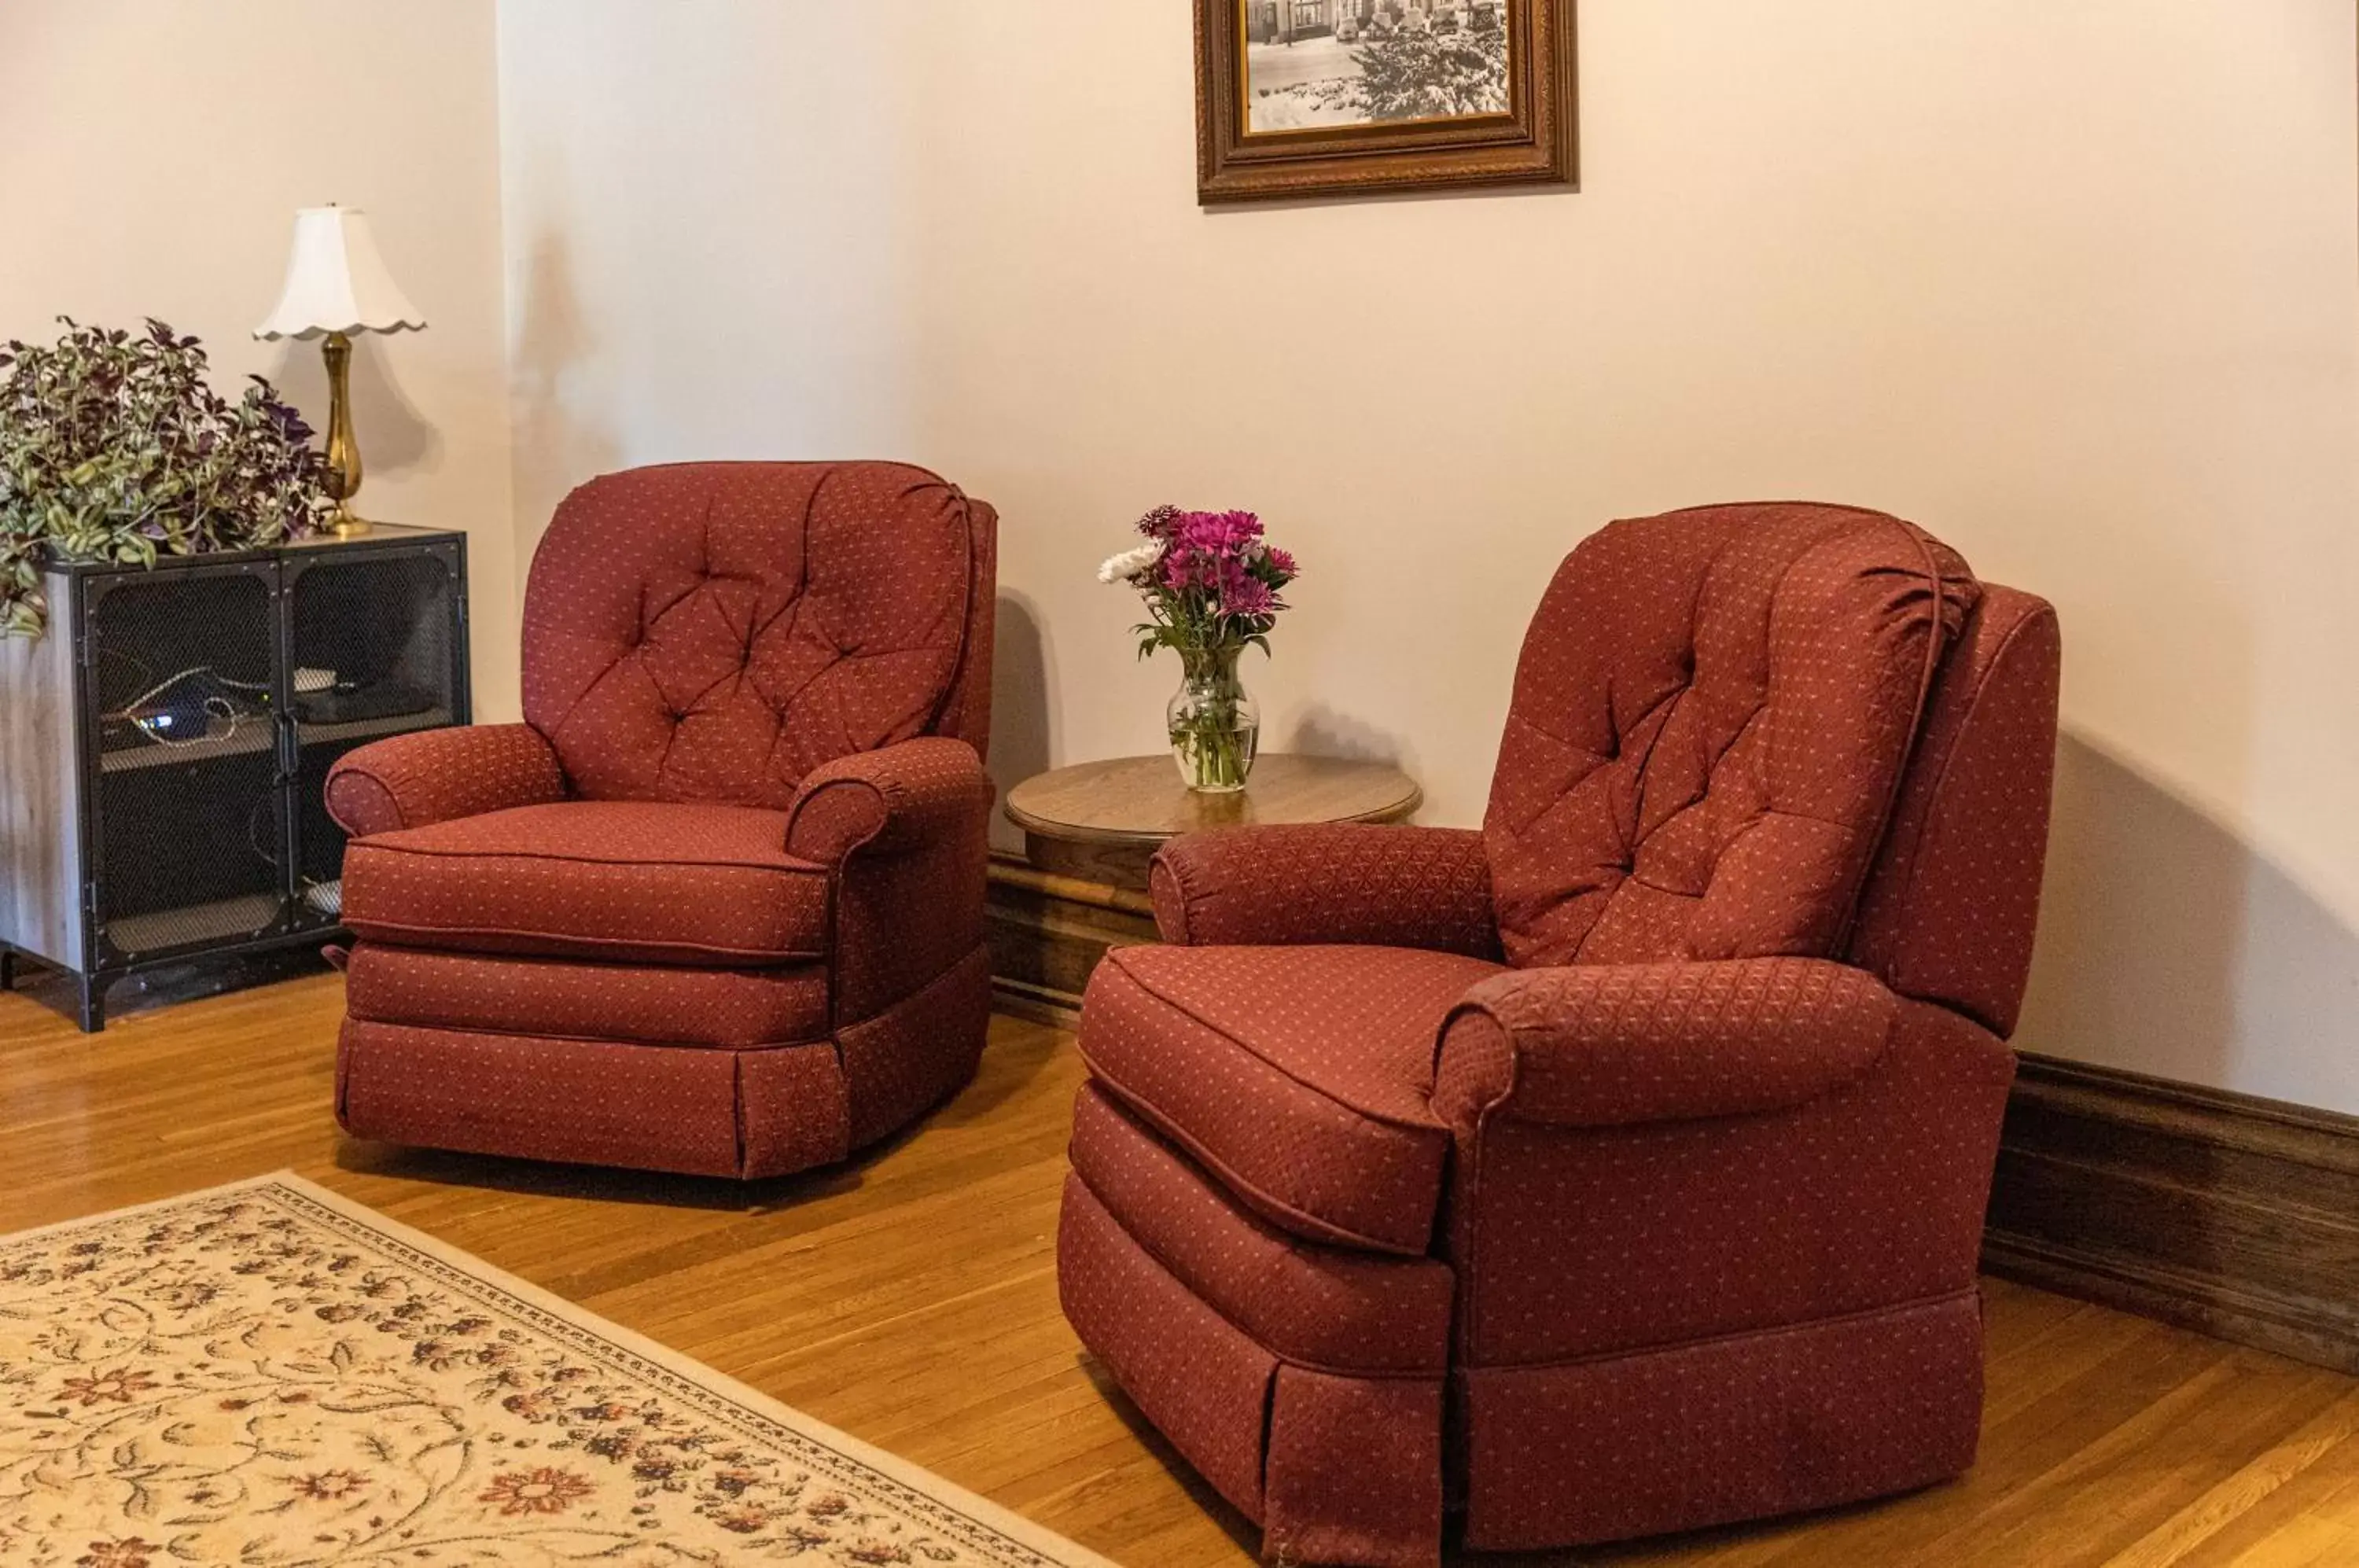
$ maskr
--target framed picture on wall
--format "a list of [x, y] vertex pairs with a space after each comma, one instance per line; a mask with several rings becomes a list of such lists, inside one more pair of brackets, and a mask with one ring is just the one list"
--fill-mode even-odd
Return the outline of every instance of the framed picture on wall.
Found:
[[1212, 203], [1530, 183], [1572, 184], [1576, 174], [1576, 83], [1572, 0], [1196, 0], [1200, 201]]

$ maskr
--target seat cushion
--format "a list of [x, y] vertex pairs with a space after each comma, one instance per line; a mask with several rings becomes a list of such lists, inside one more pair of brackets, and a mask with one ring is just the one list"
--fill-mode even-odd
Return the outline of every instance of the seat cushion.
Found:
[[829, 880], [825, 868], [790, 856], [784, 848], [787, 818], [779, 811], [728, 806], [571, 801], [495, 812], [357, 839], [346, 850], [343, 918], [362, 939], [440, 949], [711, 966], [754, 966], [810, 961], [826, 953]]
[[1187, 1151], [1215, 1181], [1278, 1227], [1311, 1240], [1416, 1256], [1428, 1250], [1451, 1134], [1430, 1108], [1439, 1026], [1466, 990], [1501, 966], [1462, 955], [1369, 946], [1125, 948], [1110, 953], [1091, 981], [1081, 1027], [1081, 1050], [1097, 1080], [1114, 1097]]

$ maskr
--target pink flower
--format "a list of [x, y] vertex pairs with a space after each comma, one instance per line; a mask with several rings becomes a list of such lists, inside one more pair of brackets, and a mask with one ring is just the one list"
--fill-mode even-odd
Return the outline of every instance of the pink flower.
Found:
[[1261, 536], [1261, 525], [1256, 515], [1239, 510], [1222, 513], [1200, 512], [1183, 514], [1179, 520], [1177, 543], [1180, 549], [1195, 550], [1210, 556], [1239, 556]]
[[1299, 570], [1292, 555], [1266, 545], [1261, 518], [1247, 510], [1187, 511], [1166, 506], [1146, 514], [1136, 527], [1149, 542], [1110, 559], [1099, 571], [1102, 581], [1130, 583], [1147, 603], [1149, 620], [1136, 627], [1142, 654], [1159, 647], [1210, 646], [1265, 635], [1288, 605], [1279, 594]]
[[1227, 615], [1237, 617], [1253, 618], [1272, 615], [1279, 606], [1275, 594], [1268, 585], [1257, 579], [1247, 576], [1232, 584], [1224, 584], [1221, 593], [1222, 608]]

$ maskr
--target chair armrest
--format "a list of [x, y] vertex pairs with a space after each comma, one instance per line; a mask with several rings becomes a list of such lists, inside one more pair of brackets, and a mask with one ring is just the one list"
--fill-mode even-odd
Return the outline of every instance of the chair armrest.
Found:
[[538, 730], [524, 723], [439, 729], [393, 736], [353, 749], [334, 764], [326, 784], [326, 802], [332, 818], [350, 834], [356, 837], [527, 805], [554, 802], [567, 797], [565, 779], [554, 750]]
[[1414, 947], [1496, 959], [1499, 951], [1482, 835], [1473, 830], [1339, 823], [1239, 827], [1186, 834], [1163, 847], [1152, 862], [1150, 886], [1158, 929], [1165, 942], [1179, 945], [1356, 944]]
[[995, 792], [974, 749], [961, 740], [923, 737], [840, 758], [814, 770], [803, 779], [790, 806], [786, 846], [791, 855], [821, 865], [839, 866], [858, 850], [891, 855], [934, 842], [971, 819], [986, 822]]
[[1451, 1127], [1470, 1131], [1491, 1114], [1556, 1127], [1604, 1127], [1734, 1116], [1791, 1108], [1832, 1094], [1865, 1072], [1882, 1054], [1899, 1012], [1897, 999], [1873, 975], [1818, 958], [1758, 958], [1739, 960], [1543, 968], [1491, 976], [1472, 988], [1443, 1027], [1433, 1105]]

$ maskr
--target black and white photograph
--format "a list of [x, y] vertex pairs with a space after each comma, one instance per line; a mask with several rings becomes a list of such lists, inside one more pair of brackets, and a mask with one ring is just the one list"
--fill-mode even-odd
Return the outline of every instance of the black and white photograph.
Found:
[[1244, 41], [1246, 134], [1250, 135], [1502, 115], [1509, 112], [1509, 39], [1505, 0], [1239, 0]]
[[1574, 0], [1194, 0], [1198, 125], [1198, 191], [1203, 202], [1275, 201], [1526, 184], [1575, 185], [1577, 163]]

